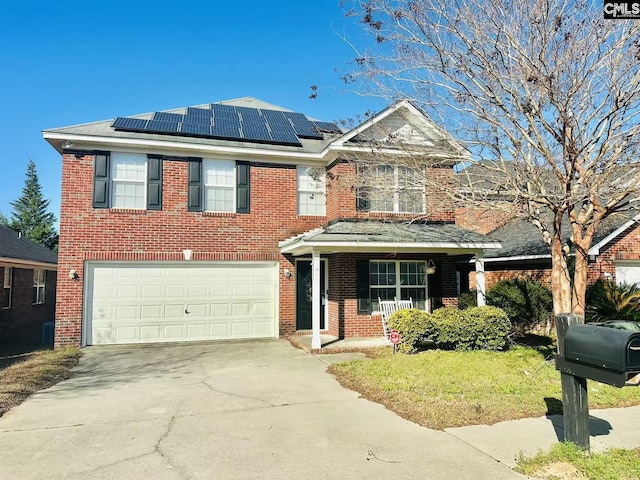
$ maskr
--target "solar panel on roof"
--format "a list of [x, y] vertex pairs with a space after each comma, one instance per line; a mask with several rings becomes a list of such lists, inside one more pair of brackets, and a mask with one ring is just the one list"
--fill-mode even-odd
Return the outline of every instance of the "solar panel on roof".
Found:
[[150, 120], [136, 118], [116, 117], [111, 126], [118, 130], [138, 131], [165, 134], [183, 134], [187, 136], [213, 137], [235, 140], [301, 146], [299, 138], [323, 138], [322, 132], [342, 132], [335, 123], [311, 121], [302, 113], [219, 104], [210, 104], [211, 109], [206, 108], [188, 107], [184, 115], [170, 112], [155, 112]]
[[237, 107], [237, 112], [240, 114], [243, 138], [250, 140], [262, 141], [267, 142], [272, 140], [264, 118], [257, 109], [244, 107]]
[[183, 121], [183, 115], [174, 113], [164, 112], [154, 112], [152, 120], [157, 121], [178, 123]]
[[148, 120], [145, 130], [147, 131], [161, 133], [179, 133], [179, 123], [177, 122], [162, 121], [154, 120]]
[[265, 124], [252, 123], [242, 122], [242, 135], [244, 139], [249, 140], [253, 140], [267, 142], [271, 141], [272, 139], [267, 128]]
[[281, 111], [269, 110], [261, 110], [262, 113], [268, 124], [272, 139], [274, 142], [287, 144], [300, 145], [299, 140], [292, 125], [291, 124]]
[[141, 130], [146, 127], [147, 119], [130, 118], [122, 117], [117, 117], [111, 125], [112, 128], [123, 130]]
[[237, 114], [235, 118], [231, 117], [214, 117], [214, 123], [212, 131], [212, 135], [217, 137], [221, 137], [240, 140], [242, 139], [240, 132], [240, 123]]
[[342, 131], [336, 123], [330, 122], [313, 121], [314, 125], [315, 124], [319, 131], [324, 131], [332, 133], [342, 133]]
[[315, 129], [315, 125], [310, 121], [307, 118], [304, 114], [292, 112], [284, 112], [284, 116], [291, 121], [296, 132], [299, 137], [317, 139], [323, 139], [322, 135], [317, 131]]
[[219, 104], [211, 104], [212, 109], [214, 118], [214, 122], [216, 117], [223, 117], [227, 118], [229, 117], [233, 118], [233, 117], [237, 118], [238, 115], [234, 106], [225, 105]]
[[185, 123], [187, 122], [181, 124], [180, 132], [193, 135], [206, 136], [212, 136], [212, 128], [210, 125], [202, 123]]
[[200, 123], [211, 124], [211, 120], [213, 113], [210, 109], [196, 108], [192, 107], [188, 107], [186, 113], [184, 121], [188, 123]]

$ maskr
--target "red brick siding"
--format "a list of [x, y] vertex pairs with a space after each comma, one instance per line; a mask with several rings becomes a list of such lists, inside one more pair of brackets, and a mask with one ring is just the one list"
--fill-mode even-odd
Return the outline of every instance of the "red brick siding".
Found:
[[[337, 162], [328, 171], [327, 194], [327, 216], [297, 216], [297, 172], [295, 166], [251, 164], [251, 214], [187, 212], [187, 163], [179, 160], [163, 160], [163, 207], [162, 211], [97, 209], [92, 208], [93, 168], [93, 155], [64, 154], [63, 159], [62, 196], [60, 226], [59, 271], [76, 270], [80, 279], [73, 281], [66, 275], [59, 275], [56, 320], [56, 346], [81, 345], [84, 271], [85, 262], [93, 260], [150, 261], [182, 261], [182, 249], [192, 249], [192, 261], [236, 260], [241, 261], [279, 261], [279, 332], [282, 337], [295, 334], [295, 273], [291, 279], [284, 276], [285, 268], [294, 273], [294, 258], [279, 254], [278, 242], [322, 225], [331, 220], [339, 218], [403, 218], [412, 216], [371, 214], [367, 212], [355, 212], [356, 192], [345, 184], [354, 171], [352, 165]], [[355, 282], [355, 263], [352, 258], [346, 267], [330, 259], [330, 286], [328, 331], [341, 336], [365, 336], [381, 334], [379, 322], [356, 313]], [[443, 198], [428, 202], [430, 220], [454, 221], [453, 209]], [[453, 175], [450, 169], [430, 169], [430, 174], [440, 176], [443, 185], [452, 185]], [[451, 277], [447, 282], [447, 290], [453, 288], [445, 302], [455, 302], [455, 276], [453, 267], [446, 267]], [[422, 257], [410, 255], [413, 260]], [[342, 291], [347, 297], [339, 298]]]
[[600, 250], [600, 254], [594, 263], [590, 263], [589, 268], [588, 279], [590, 283], [599, 278], [605, 278], [605, 274], [609, 275], [612, 280], [616, 281], [615, 272], [615, 266], [616, 260], [620, 261], [625, 260], [640, 261], [640, 226], [633, 226]]
[[[498, 282], [502, 280], [506, 280], [518, 278], [520, 279], [540, 281], [549, 287], [551, 287], [551, 272], [550, 268], [521, 269], [515, 270], [497, 270], [493, 271], [489, 270], [485, 270], [485, 288], [489, 289]], [[469, 274], [469, 288], [474, 291], [477, 288], [475, 271], [471, 271]]]
[[486, 234], [502, 226], [510, 220], [514, 215], [505, 210], [481, 208], [475, 207], [460, 207], [455, 210], [455, 223], [462, 227], [482, 234]]
[[[297, 175], [295, 167], [258, 165], [251, 165], [251, 214], [187, 212], [187, 163], [182, 161], [163, 161], [163, 211], [92, 209], [93, 155], [64, 154], [63, 159], [62, 198], [60, 229], [59, 270], [63, 272], [75, 269], [80, 277], [79, 281], [70, 280], [66, 275], [60, 275], [56, 332], [56, 346], [81, 344], [82, 296], [84, 273], [84, 262], [88, 260], [141, 260], [181, 261], [183, 248], [193, 250], [193, 261], [232, 260], [267, 260], [282, 261], [281, 273], [288, 263], [279, 255], [278, 242], [326, 223], [326, 217], [297, 216]], [[294, 312], [290, 303], [291, 293], [287, 293], [291, 283], [280, 276], [280, 288], [282, 296], [280, 335], [288, 335], [295, 329]]]
[[[43, 323], [54, 320], [55, 316], [56, 281], [56, 271], [52, 270], [46, 271], [45, 288], [45, 303], [33, 305], [33, 270], [14, 267], [11, 295], [11, 306], [7, 309], [0, 309], [0, 340], [4, 341], [37, 343], [41, 341]], [[0, 279], [4, 279], [4, 267], [0, 267]], [[0, 292], [0, 296], [4, 296], [4, 288]]]

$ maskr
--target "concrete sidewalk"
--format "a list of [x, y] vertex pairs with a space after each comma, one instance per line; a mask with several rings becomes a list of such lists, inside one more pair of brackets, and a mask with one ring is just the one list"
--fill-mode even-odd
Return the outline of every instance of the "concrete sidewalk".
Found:
[[[551, 416], [503, 422], [490, 426], [482, 425], [445, 429], [446, 433], [461, 440], [506, 466], [513, 468], [520, 453], [530, 457], [541, 450], [548, 451], [553, 444], [563, 440], [563, 418], [560, 414]], [[611, 409], [591, 409], [590, 414], [590, 444], [592, 452], [599, 452], [612, 448], [623, 448], [627, 449], [640, 448], [640, 406]]]
[[[556, 426], [561, 419], [530, 419], [493, 425], [436, 431], [418, 426], [340, 386], [326, 371], [327, 363], [363, 357], [356, 353], [310, 355], [281, 340], [166, 345], [89, 347], [71, 378], [35, 395], [0, 418], [0, 479], [145, 479], [164, 480], [193, 479], [353, 479], [374, 478], [450, 480], [524, 478], [511, 469], [519, 452], [535, 453], [538, 448], [547, 448], [558, 440]], [[640, 447], [640, 436], [636, 432], [640, 410], [636, 408], [595, 411], [594, 449], [606, 446]]]

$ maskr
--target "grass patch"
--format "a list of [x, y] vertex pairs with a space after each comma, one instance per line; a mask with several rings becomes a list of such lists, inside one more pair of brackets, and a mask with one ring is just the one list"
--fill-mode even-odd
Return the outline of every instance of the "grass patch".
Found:
[[[493, 424], [501, 421], [562, 413], [560, 377], [552, 360], [548, 360], [546, 347], [540, 348], [517, 346], [505, 352], [473, 351], [464, 352], [432, 350], [413, 355], [393, 354], [388, 351], [376, 352], [375, 358], [331, 365], [329, 369], [343, 386], [358, 392], [365, 398], [378, 402], [412, 422], [435, 429], [481, 424]], [[616, 388], [590, 380], [588, 384], [590, 408], [622, 407], [640, 404], [640, 388]]]
[[49, 387], [69, 377], [71, 369], [77, 365], [81, 355], [78, 348], [67, 348], [58, 350], [40, 350], [21, 356], [21, 361], [13, 363], [5, 368], [0, 369], [0, 417], [11, 408], [21, 403], [29, 396], [38, 391]]
[[566, 478], [596, 480], [640, 479], [640, 449], [627, 450], [623, 449], [610, 449], [605, 452], [586, 455], [583, 450], [571, 443], [558, 443], [547, 453], [540, 453], [530, 458], [521, 457], [515, 470], [526, 475], [546, 479], [562, 479]]

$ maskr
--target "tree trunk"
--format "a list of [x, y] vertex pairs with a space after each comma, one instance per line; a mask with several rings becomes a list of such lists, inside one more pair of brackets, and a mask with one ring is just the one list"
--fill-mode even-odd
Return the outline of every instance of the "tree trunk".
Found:
[[593, 233], [589, 231], [583, 236], [578, 226], [574, 225], [573, 230], [573, 236], [575, 248], [575, 268], [573, 280], [572, 305], [571, 312], [584, 318], [586, 306], [585, 298], [588, 279], [588, 252], [591, 246]]
[[552, 268], [551, 273], [551, 281], [554, 315], [558, 315], [564, 313], [570, 313], [572, 309], [571, 300], [571, 286], [570, 277], [566, 261], [566, 257], [563, 251], [562, 239], [559, 231], [555, 231], [551, 241]]

